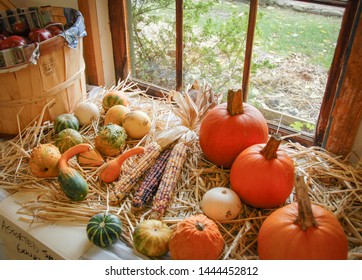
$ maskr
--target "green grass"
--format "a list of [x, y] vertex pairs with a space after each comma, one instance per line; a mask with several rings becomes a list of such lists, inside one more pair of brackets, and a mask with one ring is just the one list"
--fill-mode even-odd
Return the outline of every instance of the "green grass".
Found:
[[[329, 69], [333, 56], [341, 24], [341, 18], [337, 17], [328, 17], [320, 15], [298, 12], [285, 8], [274, 7], [271, 9], [261, 5], [258, 9], [258, 16], [254, 44], [261, 48], [264, 52], [272, 52], [280, 55], [287, 56], [293, 53], [302, 54], [307, 56], [312, 64], [323, 66], [325, 69]], [[243, 4], [225, 4], [219, 4], [214, 7], [214, 12], [225, 16], [235, 11], [248, 15], [249, 5]], [[220, 17], [220, 24], [223, 19]]]

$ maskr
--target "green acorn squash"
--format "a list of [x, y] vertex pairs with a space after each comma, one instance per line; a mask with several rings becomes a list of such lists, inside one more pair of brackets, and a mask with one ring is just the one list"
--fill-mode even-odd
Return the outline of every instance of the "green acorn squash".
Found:
[[122, 224], [119, 218], [115, 215], [108, 213], [99, 213], [90, 218], [86, 228], [87, 236], [90, 241], [97, 246], [102, 248], [107, 247], [115, 243], [120, 238], [122, 230]]
[[79, 130], [79, 122], [77, 118], [72, 114], [63, 114], [58, 116], [57, 116], [55, 120], [54, 121], [54, 129], [56, 134], [67, 128], [71, 128], [77, 131]]

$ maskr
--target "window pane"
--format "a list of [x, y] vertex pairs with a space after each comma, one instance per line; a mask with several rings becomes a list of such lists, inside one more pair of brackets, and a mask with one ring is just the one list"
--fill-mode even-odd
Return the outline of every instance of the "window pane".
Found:
[[171, 89], [175, 89], [175, 44], [176, 40], [175, 35], [175, 0], [163, 0], [159, 1], [143, 0], [131, 0], [129, 20], [131, 52], [132, 70], [132, 76], [134, 77], [159, 86]]
[[[278, 124], [281, 118], [281, 123], [297, 130], [314, 133], [328, 77], [328, 71], [331, 65], [341, 24], [343, 9], [336, 7], [328, 7], [330, 13], [339, 14], [342, 16], [330, 16], [296, 11], [290, 8], [282, 8], [275, 6], [260, 6], [257, 27], [259, 31], [255, 40], [253, 62], [253, 70], [249, 95], [249, 102], [260, 108], [269, 121], [271, 120]], [[317, 6], [326, 11], [327, 6]]]

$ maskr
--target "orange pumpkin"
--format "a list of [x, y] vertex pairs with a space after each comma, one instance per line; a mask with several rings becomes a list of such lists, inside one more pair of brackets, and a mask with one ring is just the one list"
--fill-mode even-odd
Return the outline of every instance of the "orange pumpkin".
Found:
[[272, 135], [267, 144], [256, 144], [249, 147], [242, 152], [235, 160], [230, 171], [230, 179], [231, 189], [238, 194], [242, 202], [256, 208], [272, 208], [277, 207], [284, 203], [292, 191], [294, 183], [294, 163], [287, 153], [279, 149], [281, 141], [280, 135]]
[[317, 205], [311, 205], [309, 200], [307, 188], [302, 177], [297, 177], [296, 182], [297, 202], [288, 205], [280, 208], [267, 217], [260, 228], [257, 240], [258, 242], [258, 254], [260, 259], [267, 260], [331, 260], [346, 259], [348, 252], [348, 243], [343, 229], [336, 217], [329, 211]]
[[220, 104], [208, 112], [201, 123], [199, 134], [200, 145], [206, 159], [217, 165], [226, 168], [230, 168], [236, 157], [246, 148], [254, 144], [261, 143], [265, 143], [268, 139], [268, 127], [265, 119], [260, 111], [253, 106], [242, 101], [242, 90], [237, 91], [229, 90], [227, 103]]
[[194, 215], [179, 222], [170, 239], [169, 244], [169, 251], [172, 259], [177, 260], [214, 260], [218, 259], [223, 251], [224, 245], [224, 240], [215, 222], [208, 218], [202, 214]]

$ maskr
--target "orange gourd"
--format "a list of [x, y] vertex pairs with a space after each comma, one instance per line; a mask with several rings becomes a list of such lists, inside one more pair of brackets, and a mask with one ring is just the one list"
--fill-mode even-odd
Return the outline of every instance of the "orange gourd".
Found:
[[272, 208], [277, 207], [284, 203], [292, 191], [294, 182], [294, 163], [287, 153], [279, 149], [279, 146], [282, 141], [280, 135], [272, 135], [267, 144], [256, 144], [249, 147], [242, 152], [235, 160], [230, 171], [230, 179], [231, 189], [238, 194], [242, 202], [256, 208]]
[[108, 162], [103, 164], [100, 169], [99, 174], [100, 179], [104, 182], [109, 183], [110, 183], [116, 180], [119, 176], [121, 172], [121, 167], [124, 161], [130, 157], [134, 155], [144, 153], [145, 148], [143, 147], [135, 147], [131, 149], [126, 151], [116, 158], [111, 160]]
[[278, 209], [265, 219], [259, 231], [257, 240], [258, 244], [258, 254], [260, 259], [265, 260], [331, 260], [346, 259], [348, 252], [348, 243], [343, 229], [336, 217], [329, 211], [317, 205], [311, 205], [308, 195], [308, 191], [303, 178], [298, 176], [296, 180], [296, 188], [297, 202], [288, 205]]
[[201, 122], [199, 137], [200, 145], [205, 157], [214, 164], [226, 168], [230, 168], [236, 157], [246, 148], [254, 144], [261, 143], [265, 143], [268, 139], [268, 127], [265, 119], [260, 111], [250, 104], [243, 103], [241, 90], [235, 91], [229, 89], [227, 103], [220, 104], [208, 112]]
[[169, 244], [169, 251], [172, 259], [177, 260], [215, 260], [219, 258], [223, 251], [224, 245], [224, 240], [215, 222], [208, 218], [202, 214], [191, 216], [179, 222], [170, 239]]
[[61, 157], [61, 154], [58, 148], [52, 144], [49, 143], [45, 144], [41, 144], [34, 148], [31, 154], [29, 161], [29, 166], [33, 175], [43, 178], [53, 177], [57, 176], [59, 172], [58, 163]]

